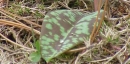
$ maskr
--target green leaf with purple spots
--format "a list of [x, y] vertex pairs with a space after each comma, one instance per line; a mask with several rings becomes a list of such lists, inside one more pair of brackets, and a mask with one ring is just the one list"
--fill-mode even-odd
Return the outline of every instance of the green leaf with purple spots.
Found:
[[[97, 14], [97, 12], [94, 12], [89, 14], [82, 12], [78, 11], [66, 10], [54, 10], [56, 11], [52, 11], [46, 14], [46, 16], [44, 18], [42, 26], [40, 41], [41, 49], [41, 54], [44, 59], [48, 62], [53, 58], [54, 58], [66, 51], [75, 46], [78, 44], [83, 43], [83, 38], [88, 38], [92, 31], [94, 22], [95, 22]], [[103, 11], [100, 12], [102, 13]], [[101, 15], [103, 14], [99, 14]]]

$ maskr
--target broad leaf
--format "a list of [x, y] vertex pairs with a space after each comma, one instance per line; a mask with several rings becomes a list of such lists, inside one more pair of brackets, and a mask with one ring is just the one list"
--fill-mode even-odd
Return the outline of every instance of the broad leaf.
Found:
[[29, 57], [29, 58], [32, 62], [36, 62], [40, 61], [41, 57], [41, 55], [40, 51], [41, 53], [39, 41], [38, 39], [34, 44], [35, 47], [37, 51], [36, 52], [32, 52]]
[[41, 57], [41, 54], [38, 52], [32, 52], [29, 57], [30, 60], [35, 63], [39, 61], [40, 61]]
[[[88, 14], [83, 12], [78, 11], [66, 10], [57, 10], [50, 12], [45, 16], [42, 26], [41, 37], [40, 37], [41, 53], [43, 58], [48, 62], [53, 58], [56, 57], [64, 52], [77, 45], [78, 44], [83, 43], [83, 39], [85, 36], [85, 38], [89, 37], [90, 34], [92, 30], [94, 22], [95, 22], [97, 14], [97, 12], [92, 13]], [[103, 12], [102, 10], [101, 12]], [[100, 15], [102, 15], [101, 13]]]

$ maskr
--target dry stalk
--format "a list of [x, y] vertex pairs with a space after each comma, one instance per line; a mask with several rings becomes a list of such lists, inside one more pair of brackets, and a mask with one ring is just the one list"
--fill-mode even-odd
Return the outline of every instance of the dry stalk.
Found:
[[98, 21], [98, 19], [100, 12], [101, 7], [100, 9], [102, 1], [100, 0], [99, 1], [98, 8], [98, 12], [94, 26], [92, 32], [90, 36], [90, 42], [94, 42], [93, 41], [95, 37], [93, 37], [95, 33], [93, 32], [96, 32], [97, 28], [96, 28]]
[[[98, 21], [98, 19], [100, 11], [101, 7], [100, 9], [102, 1], [103, 0], [100, 0], [98, 10], [98, 17], [97, 15], [96, 21], [94, 27], [94, 28], [90, 37], [90, 42], [93, 42], [95, 38], [95, 37], [98, 33], [104, 19], [107, 6], [108, 2], [108, 0], [105, 0], [105, 4], [103, 14], [97, 28], [96, 28]], [[95, 32], [95, 33], [94, 34], [94, 32]]]

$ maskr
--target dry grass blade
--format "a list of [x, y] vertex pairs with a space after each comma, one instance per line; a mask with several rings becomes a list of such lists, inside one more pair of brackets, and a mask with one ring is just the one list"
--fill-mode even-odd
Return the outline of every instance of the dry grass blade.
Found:
[[102, 41], [101, 41], [93, 47], [89, 49], [88, 49], [84, 52], [78, 55], [75, 61], [75, 64], [78, 64], [79, 61], [77, 60], [81, 59], [79, 58], [85, 55], [86, 54], [87, 54], [97, 47], [103, 46], [102, 45]]
[[113, 59], [116, 57], [117, 57], [117, 55], [121, 54], [124, 49], [127, 48], [128, 43], [129, 45], [130, 38], [129, 36], [128, 41], [126, 41], [126, 43], [122, 48], [121, 50], [120, 50], [113, 56], [109, 59], [107, 59], [109, 60], [104, 63], [107, 64]]
[[12, 44], [20, 47], [24, 49], [27, 49], [31, 51], [35, 51], [35, 49], [33, 49], [26, 47], [22, 45], [20, 45], [12, 41], [0, 33], [0, 36], [4, 38], [6, 40]]
[[1, 11], [0, 12], [0, 13], [4, 15], [13, 20], [19, 23], [23, 24], [24, 23], [20, 22], [14, 18]]
[[5, 50], [11, 52], [15, 52], [3, 46], [0, 46], [0, 48], [4, 49]]
[[125, 0], [119, 0], [128, 6], [129, 8], [130, 6], [130, 4], [124, 1]]
[[26, 19], [16, 15], [6, 11], [7, 10], [1, 9], [0, 10], [1, 11], [7, 14], [15, 17], [16, 18], [22, 19], [23, 20], [30, 24], [34, 25], [38, 27], [41, 27], [41, 25], [39, 25], [30, 21]]
[[115, 21], [119, 20], [123, 18], [124, 19], [129, 19], [130, 18], [130, 14], [127, 15], [119, 18], [105, 18], [105, 20], [111, 21]]
[[67, 52], [67, 53], [78, 52], [80, 51], [89, 49], [95, 47], [95, 44], [93, 44], [87, 47], [86, 46], [74, 49], [72, 49], [68, 51]]
[[[0, 24], [9, 25], [14, 26], [20, 28], [26, 29], [27, 31], [30, 30], [31, 32], [32, 28], [27, 26], [26, 25], [17, 23], [10, 21], [0, 19]], [[33, 32], [37, 34], [40, 35], [40, 32], [37, 30], [33, 29], [35, 31]]]
[[64, 7], [70, 10], [73, 10], [69, 7], [67, 7], [69, 6], [65, 4], [59, 1], [58, 0], [58, 4], [59, 4]]
[[[130, 39], [130, 11], [129, 13], [130, 7], [130, 0], [92, 0], [95, 1], [99, 1], [97, 2], [93, 2], [89, 0], [49, 0], [42, 0], [41, 4], [36, 3], [29, 0], [1, 0], [5, 2], [0, 4], [2, 4], [0, 11], [1, 16], [0, 17], [0, 64], [33, 64], [28, 57], [32, 51], [37, 51], [33, 48], [36, 48], [33, 46], [34, 40], [33, 42], [32, 29], [35, 35], [34, 36], [38, 41], [40, 34], [41, 24], [43, 21], [44, 16], [46, 12], [55, 10], [59, 9], [60, 10], [64, 9], [82, 11], [87, 13], [90, 12], [90, 13], [94, 11], [94, 7], [93, 4], [97, 3], [101, 3], [95, 7], [96, 11], [100, 12], [101, 8], [103, 9], [104, 8], [105, 13], [104, 12], [102, 16], [106, 13], [109, 16], [105, 16], [104, 21], [103, 23], [97, 23], [99, 22], [95, 21], [95, 26], [93, 31], [90, 36], [89, 41], [85, 41], [83, 44], [76, 46], [70, 50], [69, 50], [62, 55], [60, 55], [64, 57], [58, 57], [51, 61], [53, 62], [46, 63], [46, 62], [42, 60], [36, 64], [74, 64], [75, 61], [75, 64], [130, 64], [130, 43], [129, 45]], [[100, 17], [100, 22], [102, 22], [103, 18], [103, 17]], [[34, 29], [30, 26], [33, 25]], [[105, 8], [107, 4], [107, 7], [107, 9], [105, 9]], [[106, 4], [103, 3], [106, 2], [108, 3]], [[99, 34], [97, 36], [98, 30]]]

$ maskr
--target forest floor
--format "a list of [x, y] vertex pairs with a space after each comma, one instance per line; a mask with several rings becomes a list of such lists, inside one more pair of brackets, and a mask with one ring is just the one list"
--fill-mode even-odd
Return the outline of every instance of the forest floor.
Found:
[[[3, 4], [0, 3], [1, 8], [0, 9], [0, 64], [47, 64], [42, 58], [38, 63], [34, 63], [30, 60], [29, 55], [36, 50], [33, 44], [34, 43], [35, 43], [33, 36], [37, 40], [39, 39], [41, 30], [42, 24], [44, 17], [48, 11], [63, 9], [74, 10], [85, 11], [90, 12], [94, 12], [94, 5], [92, 1], [86, 0], [88, 1], [80, 0], [60, 0], [55, 1], [51, 0], [47, 1], [44, 1], [39, 4], [34, 1], [30, 0], [31, 1], [24, 1], [24, 0], [20, 2], [12, 1], [10, 1]], [[77, 52], [69, 53], [72, 56], [60, 56], [56, 58], [48, 64], [75, 64], [73, 63], [80, 64], [128, 64], [130, 63], [130, 15], [130, 0], [109, 0], [107, 7], [106, 15], [105, 17], [105, 21], [103, 22], [99, 32], [96, 36], [94, 41], [87, 50], [81, 50]], [[85, 44], [84, 46], [80, 45], [83, 47], [85, 47]], [[102, 10], [104, 7], [103, 5]], [[74, 48], [77, 49], [79, 48]]]

